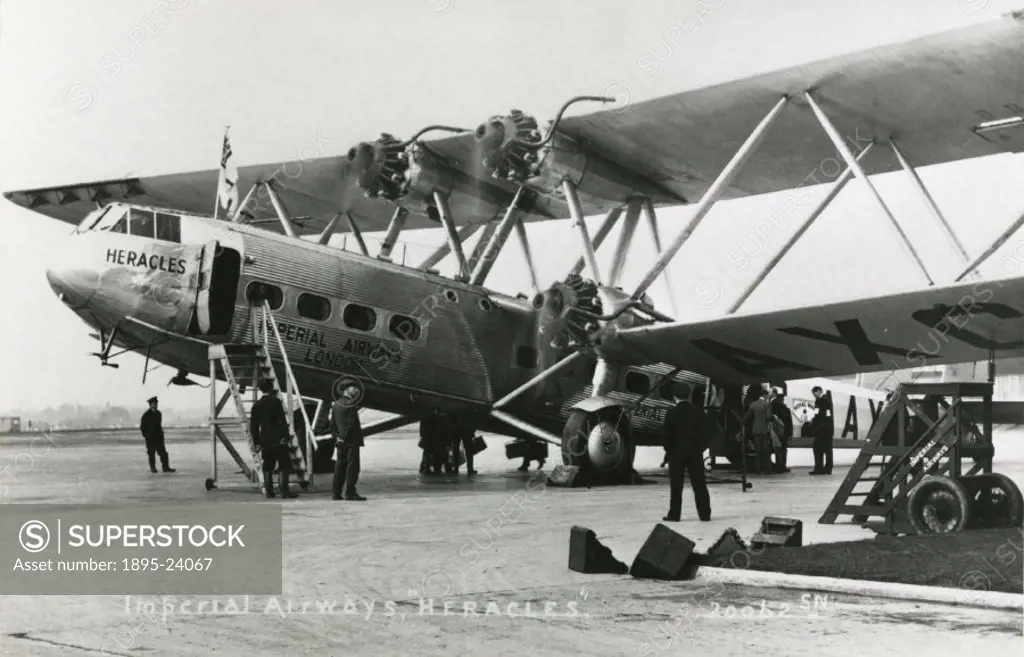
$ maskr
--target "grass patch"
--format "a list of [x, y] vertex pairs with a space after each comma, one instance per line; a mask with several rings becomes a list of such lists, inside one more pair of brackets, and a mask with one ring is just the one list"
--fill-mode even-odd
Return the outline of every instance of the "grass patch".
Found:
[[955, 534], [925, 535], [899, 537], [880, 535], [875, 538], [849, 542], [817, 544], [796, 548], [769, 548], [758, 554], [738, 551], [722, 556], [703, 557], [702, 564], [709, 566], [861, 580], [959, 588], [975, 591], [999, 591], [1019, 594], [1024, 593], [1024, 552], [1024, 531], [1020, 528], [1000, 528], [964, 532]]

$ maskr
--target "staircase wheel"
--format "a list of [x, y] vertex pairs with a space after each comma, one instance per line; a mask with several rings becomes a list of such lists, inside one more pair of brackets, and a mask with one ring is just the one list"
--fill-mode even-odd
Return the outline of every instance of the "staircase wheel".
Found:
[[216, 489], [216, 486], [215, 481], [211, 478], [207, 478], [205, 481], [205, 487], [207, 491], [210, 491]]
[[970, 528], [1021, 527], [1024, 523], [1024, 499], [1018, 486], [1009, 478], [1001, 474], [991, 473], [962, 477], [960, 481], [967, 491], [971, 510]]
[[931, 475], [925, 477], [908, 495], [907, 514], [913, 527], [918, 534], [936, 534], [953, 533], [963, 531], [969, 520], [971, 508], [967, 491], [961, 483], [948, 477]]

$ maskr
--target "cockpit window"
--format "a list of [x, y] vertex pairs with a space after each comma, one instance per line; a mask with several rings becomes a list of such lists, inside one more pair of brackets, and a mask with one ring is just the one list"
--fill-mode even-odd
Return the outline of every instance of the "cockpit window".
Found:
[[96, 227], [98, 224], [110, 210], [110, 205], [101, 209], [94, 210], [93, 212], [86, 215], [80, 223], [75, 232], [81, 233], [89, 231]]
[[180, 243], [180, 216], [174, 215], [156, 212], [156, 239], [177, 243]]
[[90, 230], [106, 231], [123, 233], [127, 233], [127, 208], [116, 206], [108, 206], [108, 211], [104, 212], [100, 220], [91, 226]]
[[129, 213], [130, 222], [129, 225], [130, 234], [133, 235], [151, 238], [155, 237], [155, 220], [153, 211], [134, 208], [130, 208]]

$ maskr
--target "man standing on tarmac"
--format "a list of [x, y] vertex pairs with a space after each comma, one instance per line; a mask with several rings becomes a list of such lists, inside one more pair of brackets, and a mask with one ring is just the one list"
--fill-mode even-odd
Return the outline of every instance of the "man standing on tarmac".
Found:
[[255, 448], [260, 449], [262, 460], [262, 469], [265, 486], [265, 494], [267, 498], [275, 498], [273, 481], [275, 465], [279, 468], [281, 479], [281, 497], [286, 498], [297, 498], [298, 494], [290, 492], [289, 481], [292, 465], [289, 451], [290, 429], [286, 416], [284, 406], [279, 397], [272, 381], [266, 380], [259, 385], [264, 394], [253, 406], [250, 413], [250, 428]]
[[779, 437], [781, 445], [776, 454], [775, 472], [784, 473], [791, 471], [787, 466], [788, 443], [793, 434], [793, 427], [792, 414], [785, 402], [785, 392], [780, 391], [771, 399], [771, 407], [773, 415], [781, 421], [783, 429], [782, 433]]
[[360, 472], [360, 449], [364, 445], [363, 434], [358, 413], [362, 392], [354, 382], [342, 389], [342, 395], [334, 403], [332, 409], [332, 427], [337, 449], [337, 456], [332, 486], [332, 500], [364, 501], [367, 499], [357, 494], [356, 486]]
[[474, 470], [474, 459], [473, 442], [475, 434], [474, 427], [471, 421], [472, 417], [467, 413], [453, 413], [448, 416], [451, 423], [450, 429], [451, 433], [452, 447], [451, 463], [454, 474], [459, 475], [459, 454], [460, 446], [465, 453], [467, 473], [468, 476], [476, 475], [478, 471]]
[[816, 413], [812, 420], [813, 439], [814, 469], [808, 474], [815, 475], [832, 475], [833, 463], [833, 437], [835, 432], [832, 401], [830, 395], [823, 394], [821, 386], [816, 386], [811, 390], [816, 399], [815, 406]]
[[693, 388], [687, 383], [676, 384], [675, 396], [676, 406], [667, 412], [664, 419], [663, 432], [664, 445], [669, 466], [670, 486], [670, 510], [663, 520], [673, 522], [680, 522], [684, 473], [688, 473], [700, 521], [709, 521], [711, 515], [710, 498], [705, 477], [703, 455], [708, 438], [704, 411], [692, 403]]
[[149, 407], [141, 416], [140, 429], [145, 441], [150, 469], [152, 473], [157, 473], [156, 464], [156, 454], [160, 457], [163, 472], [168, 473], [176, 472], [176, 470], [169, 467], [169, 457], [165, 447], [164, 434], [162, 427], [162, 414], [158, 409], [158, 399], [155, 395], [147, 400]]

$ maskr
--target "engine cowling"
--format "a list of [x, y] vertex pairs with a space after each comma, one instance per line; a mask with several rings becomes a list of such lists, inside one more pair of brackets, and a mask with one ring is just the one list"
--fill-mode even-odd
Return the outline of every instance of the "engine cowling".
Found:
[[358, 185], [368, 198], [383, 198], [390, 201], [397, 201], [407, 194], [410, 185], [409, 170], [409, 154], [406, 150], [407, 146], [392, 135], [383, 133], [379, 139], [373, 142], [363, 142], [350, 149], [347, 155], [348, 163], [353, 167]]

